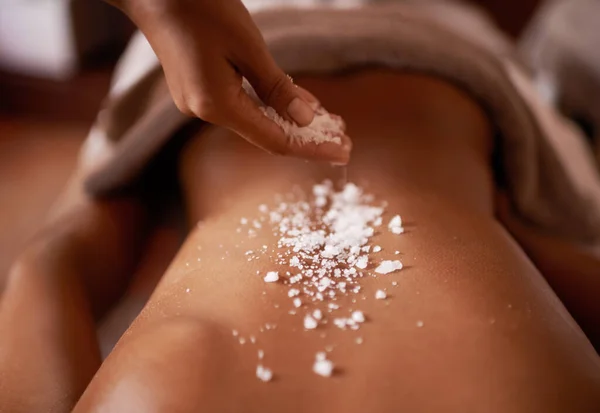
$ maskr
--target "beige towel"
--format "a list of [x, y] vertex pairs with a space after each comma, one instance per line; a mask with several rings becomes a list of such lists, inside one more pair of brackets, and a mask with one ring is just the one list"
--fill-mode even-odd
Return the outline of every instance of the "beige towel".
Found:
[[[297, 9], [256, 9], [253, 15], [275, 59], [286, 72], [330, 73], [347, 67], [372, 63], [425, 72], [444, 78], [465, 89], [484, 106], [501, 134], [504, 171], [509, 193], [523, 219], [557, 234], [591, 245], [600, 241], [600, 180], [581, 135], [542, 101], [515, 57], [515, 50], [484, 16], [473, 9], [459, 4], [431, 1], [413, 2], [386, 2], [346, 8], [317, 7]], [[117, 71], [113, 88], [84, 149], [82, 160], [95, 166], [86, 183], [88, 191], [94, 194], [103, 194], [128, 184], [137, 177], [149, 161], [187, 120], [177, 112], [165, 89], [158, 62], [142, 36], [138, 35], [132, 42]]]
[[588, 127], [597, 160], [600, 165], [600, 0], [552, 0], [546, 2], [539, 10], [526, 30], [519, 45], [520, 51], [529, 65], [533, 68], [535, 83], [549, 104], [555, 105], [569, 115], [584, 121]]

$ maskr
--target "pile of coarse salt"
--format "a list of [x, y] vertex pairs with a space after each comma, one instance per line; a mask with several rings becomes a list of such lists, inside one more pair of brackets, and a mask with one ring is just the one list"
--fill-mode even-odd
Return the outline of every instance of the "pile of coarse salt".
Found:
[[[358, 330], [366, 320], [365, 314], [357, 308], [344, 309], [336, 302], [338, 298], [361, 292], [360, 280], [364, 277], [392, 273], [403, 269], [400, 260], [378, 260], [376, 254], [382, 250], [379, 246], [370, 247], [369, 242], [383, 222], [384, 206], [375, 205], [373, 196], [365, 193], [355, 184], [347, 183], [341, 191], [335, 191], [331, 180], [313, 186], [311, 195], [306, 199], [283, 202], [273, 208], [259, 206], [260, 222], [270, 223], [278, 240], [277, 264], [287, 266], [289, 270], [269, 271], [263, 276], [265, 283], [281, 283], [288, 286], [287, 294], [292, 304], [291, 314], [302, 313], [302, 325], [307, 332], [329, 323], [342, 330]], [[334, 372], [333, 363], [325, 358], [325, 353], [318, 353], [313, 369], [316, 374], [327, 377]], [[394, 234], [404, 233], [400, 216], [396, 215], [389, 221], [388, 230]], [[269, 381], [273, 373], [260, 364], [256, 374], [260, 380]], [[377, 290], [375, 299], [385, 301], [388, 297], [384, 290]], [[360, 337], [355, 340], [359, 345], [364, 340]], [[315, 306], [322, 306], [323, 311]]]

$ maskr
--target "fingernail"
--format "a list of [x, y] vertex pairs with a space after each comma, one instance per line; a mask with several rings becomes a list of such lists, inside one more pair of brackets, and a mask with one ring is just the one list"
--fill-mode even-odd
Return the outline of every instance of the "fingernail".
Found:
[[309, 125], [312, 121], [314, 117], [314, 112], [308, 104], [300, 98], [296, 97], [292, 101], [288, 106], [287, 111], [288, 115], [300, 126], [304, 126]]

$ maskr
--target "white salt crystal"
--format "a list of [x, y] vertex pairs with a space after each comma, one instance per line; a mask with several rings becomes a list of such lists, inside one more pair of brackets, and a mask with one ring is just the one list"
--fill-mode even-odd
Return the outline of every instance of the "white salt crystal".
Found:
[[402, 220], [400, 216], [399, 215], [395, 215], [390, 221], [388, 225], [388, 228], [391, 229], [395, 227], [402, 227]]
[[404, 233], [404, 231], [405, 231], [403, 227], [394, 227], [389, 230], [394, 234], [398, 235]]
[[240, 222], [242, 225], [246, 225], [248, 222], [247, 218], [242, 218], [241, 217]]
[[308, 330], [313, 329], [315, 329], [317, 326], [317, 322], [312, 316], [308, 315], [306, 315], [304, 319], [304, 328]]
[[360, 256], [356, 261], [355, 266], [361, 269], [365, 269], [367, 267], [368, 263], [368, 256], [364, 255], [362, 256]]
[[187, 288], [186, 291], [186, 293], [189, 293], [190, 292], [190, 288]]
[[330, 360], [317, 358], [313, 366], [313, 372], [317, 374], [318, 375], [325, 377], [329, 377], [332, 375], [334, 367], [332, 362]]
[[395, 251], [395, 255], [397, 255], [401, 253], [399, 251]]
[[397, 282], [395, 281], [393, 281], [392, 284], [392, 286], [397, 286]]
[[245, 344], [246, 341], [244, 337], [240, 337], [239, 339], [239, 343], [242, 345]]
[[288, 291], [288, 297], [294, 297], [299, 295], [300, 291], [298, 289], [294, 288], [293, 288]]
[[258, 357], [259, 359], [263, 359], [264, 357], [264, 351], [261, 349], [259, 349], [258, 352]]
[[258, 208], [261, 213], [266, 213], [268, 212], [268, 208], [266, 204], [260, 204]]
[[264, 281], [269, 283], [278, 281], [279, 279], [279, 277], [278, 272], [274, 271], [270, 271], [269, 273], [268, 271], [264, 278]]
[[302, 303], [301, 299], [299, 298], [294, 298], [293, 303], [293, 305], [297, 308], [301, 307]]
[[364, 314], [360, 311], [356, 310], [358, 311], [354, 311], [351, 315], [352, 320], [358, 323], [363, 323], [365, 320]]
[[338, 309], [340, 307], [337, 304], [333, 303], [329, 303], [328, 306], [329, 309], [334, 310]]
[[271, 370], [261, 365], [258, 365], [256, 371], [256, 377], [260, 380], [264, 382], [267, 382], [271, 380], [273, 375]]
[[420, 328], [424, 326], [424, 322], [420, 320], [416, 322], [416, 326]]
[[334, 325], [341, 329], [343, 329], [346, 327], [347, 323], [347, 319], [343, 318], [335, 318], [333, 321]]
[[326, 360], [327, 357], [325, 352], [318, 352], [316, 355], [316, 360], [319, 361]]
[[356, 344], [362, 344], [363, 342], [363, 338], [361, 337], [357, 337], [355, 340]]
[[375, 272], [379, 274], [388, 274], [398, 270], [401, 270], [403, 267], [402, 263], [398, 260], [386, 260], [381, 262], [379, 266], [375, 269]]
[[312, 122], [307, 126], [301, 127], [284, 119], [271, 107], [260, 107], [261, 111], [281, 128], [289, 139], [300, 144], [311, 142], [318, 144], [326, 142], [341, 144], [341, 136], [343, 136], [345, 129], [345, 125], [341, 118], [333, 116], [320, 106], [315, 111], [315, 115]]
[[385, 291], [381, 290], [377, 290], [375, 294], [375, 298], [381, 300], [386, 299], [387, 295]]
[[378, 245], [377, 245], [373, 247], [373, 252], [379, 252], [383, 249]]
[[250, 336], [250, 339], [251, 343], [255, 344], [256, 343], [256, 339], [255, 336]]
[[235, 330], [232, 330], [232, 333], [234, 337], [237, 336], [239, 335], [237, 334], [239, 334], [237, 330], [233, 329]]
[[321, 320], [322, 318], [322, 314], [321, 310], [318, 309], [314, 310], [314, 311], [312, 315], [317, 320]]

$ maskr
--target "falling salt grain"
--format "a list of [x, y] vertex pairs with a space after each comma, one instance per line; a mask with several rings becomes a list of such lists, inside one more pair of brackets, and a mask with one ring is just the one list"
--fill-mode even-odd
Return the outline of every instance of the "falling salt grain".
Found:
[[377, 290], [375, 294], [375, 298], [379, 300], [383, 300], [387, 298], [387, 295], [385, 291], [381, 290]]
[[264, 281], [269, 283], [278, 281], [279, 279], [279, 277], [278, 272], [274, 271], [269, 271], [264, 278]]
[[416, 326], [419, 328], [423, 327], [424, 326], [424, 322], [420, 320], [416, 322]]
[[233, 329], [235, 330], [232, 330], [232, 335], [235, 337], [239, 335], [237, 334], [239, 334], [237, 330]]
[[239, 343], [242, 345], [244, 345], [246, 341], [245, 338], [241, 337], [239, 339]]
[[258, 351], [258, 358], [262, 360], [264, 357], [264, 351], [260, 349]]
[[402, 263], [398, 260], [390, 261], [392, 260], [385, 260], [387, 261], [382, 261], [379, 266], [375, 269], [375, 272], [379, 274], [388, 274], [398, 270], [401, 270], [403, 267]]
[[190, 292], [190, 288], [187, 288], [186, 291], [186, 293], [189, 293]]
[[256, 371], [256, 377], [260, 380], [264, 382], [267, 382], [271, 380], [273, 375], [271, 370], [261, 365], [258, 365]]

